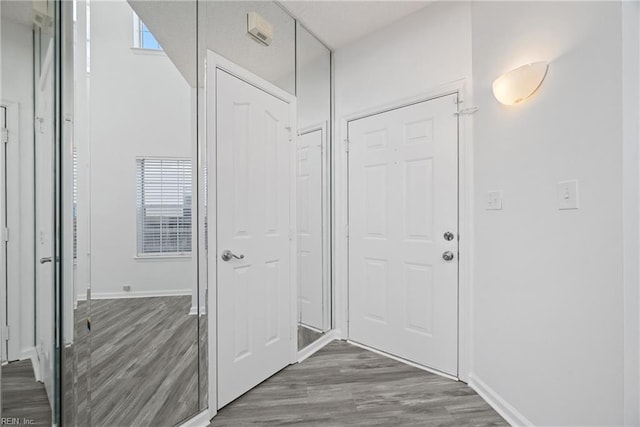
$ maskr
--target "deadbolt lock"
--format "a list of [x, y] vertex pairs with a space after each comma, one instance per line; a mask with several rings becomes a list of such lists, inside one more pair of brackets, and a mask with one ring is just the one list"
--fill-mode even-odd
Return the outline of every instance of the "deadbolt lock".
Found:
[[442, 254], [442, 258], [446, 261], [450, 261], [453, 260], [454, 256], [453, 252], [449, 251], [447, 251]]
[[455, 237], [455, 236], [452, 232], [448, 231], [444, 233], [444, 236], [443, 236], [446, 241], [452, 241]]

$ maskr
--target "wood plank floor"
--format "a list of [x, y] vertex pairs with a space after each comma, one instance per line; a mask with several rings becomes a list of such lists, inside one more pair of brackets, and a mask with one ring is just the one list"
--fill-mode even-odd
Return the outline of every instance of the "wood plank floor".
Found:
[[2, 366], [2, 418], [18, 418], [22, 425], [28, 424], [23, 420], [33, 420], [32, 425], [46, 425], [51, 426], [51, 411], [45, 389], [43, 384], [35, 380], [31, 359], [13, 362]]
[[429, 373], [341, 341], [334, 341], [304, 362], [286, 368], [222, 409], [211, 423], [209, 427], [274, 425], [337, 426], [503, 426], [508, 425], [490, 406], [467, 385]]
[[172, 426], [198, 412], [198, 316], [188, 314], [191, 306], [191, 296], [96, 300], [91, 303], [91, 316], [92, 320], [90, 381], [91, 393], [91, 426]]

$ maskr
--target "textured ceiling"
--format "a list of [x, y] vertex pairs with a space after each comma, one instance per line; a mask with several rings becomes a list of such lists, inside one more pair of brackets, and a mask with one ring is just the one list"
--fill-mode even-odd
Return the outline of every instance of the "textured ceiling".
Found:
[[428, 5], [431, 1], [352, 1], [318, 0], [295, 1], [281, 0], [280, 4], [284, 7], [315, 35], [332, 49], [337, 49], [368, 34], [388, 25]]

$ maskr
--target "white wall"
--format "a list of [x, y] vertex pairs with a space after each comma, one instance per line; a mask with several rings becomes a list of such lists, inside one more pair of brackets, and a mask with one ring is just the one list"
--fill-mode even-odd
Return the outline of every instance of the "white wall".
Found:
[[430, 90], [442, 84], [466, 77], [471, 76], [470, 6], [465, 2], [433, 4], [391, 25], [337, 50], [334, 55], [335, 63], [335, 98], [337, 118], [386, 103], [417, 95]]
[[[472, 122], [474, 201], [473, 219], [475, 256], [471, 308], [472, 340], [470, 381], [515, 424], [557, 425], [638, 424], [638, 392], [638, 63], [637, 17], [630, 19], [617, 2], [463, 2], [433, 4], [405, 19], [338, 50], [335, 55], [336, 134], [338, 143], [346, 136], [340, 120], [356, 112], [417, 95], [454, 80], [470, 76], [473, 92], [465, 97], [481, 110], [471, 118], [461, 121], [463, 134]], [[511, 107], [500, 106], [491, 94], [491, 83], [500, 73], [537, 59], [551, 62], [549, 74], [539, 93], [522, 105]], [[556, 182], [569, 179], [580, 180], [580, 210], [557, 211]], [[346, 246], [337, 239], [337, 324], [346, 327], [346, 270], [343, 263]], [[504, 210], [486, 211], [483, 204], [488, 190], [503, 190]], [[337, 197], [344, 207], [346, 182], [337, 180]], [[335, 168], [344, 175], [344, 157], [338, 153]], [[346, 223], [346, 212], [338, 211], [334, 223]], [[622, 15], [627, 20], [623, 46]], [[623, 112], [626, 118], [623, 144]], [[626, 77], [623, 83], [623, 57]], [[623, 220], [623, 183], [625, 195]]]
[[[189, 294], [195, 285], [195, 257], [164, 259], [136, 259], [136, 157], [145, 156], [180, 157], [191, 158], [193, 150], [191, 91], [186, 81], [164, 53], [144, 52], [132, 49], [132, 10], [126, 2], [91, 2], [91, 64], [88, 95], [89, 101], [90, 179], [90, 213], [91, 217], [90, 232], [92, 296], [97, 297], [121, 293], [123, 284], [132, 285], [132, 294], [161, 294], [174, 291]], [[77, 291], [82, 295], [85, 291], [81, 286]], [[79, 145], [87, 142], [78, 140]]]
[[12, 225], [12, 237], [16, 238], [19, 248], [17, 253], [9, 254], [10, 268], [17, 269], [17, 275], [13, 276], [19, 287], [19, 301], [11, 301], [9, 305], [19, 311], [19, 323], [12, 325], [12, 336], [18, 338], [22, 358], [34, 347], [34, 308], [33, 209], [33, 158], [33, 67], [32, 32], [31, 28], [16, 22], [4, 19], [1, 24], [2, 32], [1, 36], [2, 68], [1, 97], [3, 101], [15, 102], [19, 104], [19, 140], [12, 140], [11, 143], [18, 147], [19, 169], [13, 177], [20, 181], [9, 194], [17, 195], [9, 203], [19, 203], [19, 215], [9, 215], [9, 220]]
[[623, 69], [623, 193], [624, 282], [625, 344], [624, 350], [625, 358], [625, 396], [624, 405], [625, 425], [640, 425], [640, 402], [639, 359], [640, 321], [639, 313], [640, 253], [640, 129], [640, 32], [639, 26], [640, 16], [640, 2], [622, 2], [622, 47]]
[[[527, 420], [536, 425], [620, 425], [623, 421], [623, 349], [622, 154], [622, 99], [621, 16], [619, 2], [474, 2], [472, 8], [473, 68], [474, 99], [480, 110], [474, 118], [475, 185], [475, 272], [473, 310], [474, 340], [473, 383], [484, 385], [513, 408], [512, 420], [521, 425]], [[549, 73], [539, 92], [530, 100], [516, 107], [500, 106], [491, 94], [491, 83], [498, 75], [517, 66], [537, 60], [550, 61]], [[579, 179], [579, 210], [557, 210], [556, 182], [570, 179]], [[503, 190], [502, 211], [487, 211], [484, 207], [488, 190]]]

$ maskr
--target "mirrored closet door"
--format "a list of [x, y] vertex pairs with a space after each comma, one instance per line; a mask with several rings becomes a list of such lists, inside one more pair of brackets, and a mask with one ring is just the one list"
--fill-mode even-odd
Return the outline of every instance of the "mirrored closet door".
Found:
[[199, 362], [200, 296], [198, 291], [197, 160], [196, 1], [114, 1], [75, 1], [73, 143], [70, 152], [74, 173], [74, 285], [76, 334], [81, 346], [76, 358], [76, 380], [87, 392], [76, 393], [77, 426], [170, 426], [179, 424], [200, 411]]
[[297, 83], [298, 121], [296, 195], [297, 216], [298, 288], [298, 348], [303, 349], [323, 336], [332, 326], [330, 263], [330, 175], [329, 171], [331, 147], [330, 140], [331, 104], [331, 51], [305, 29], [302, 25], [297, 24]]

